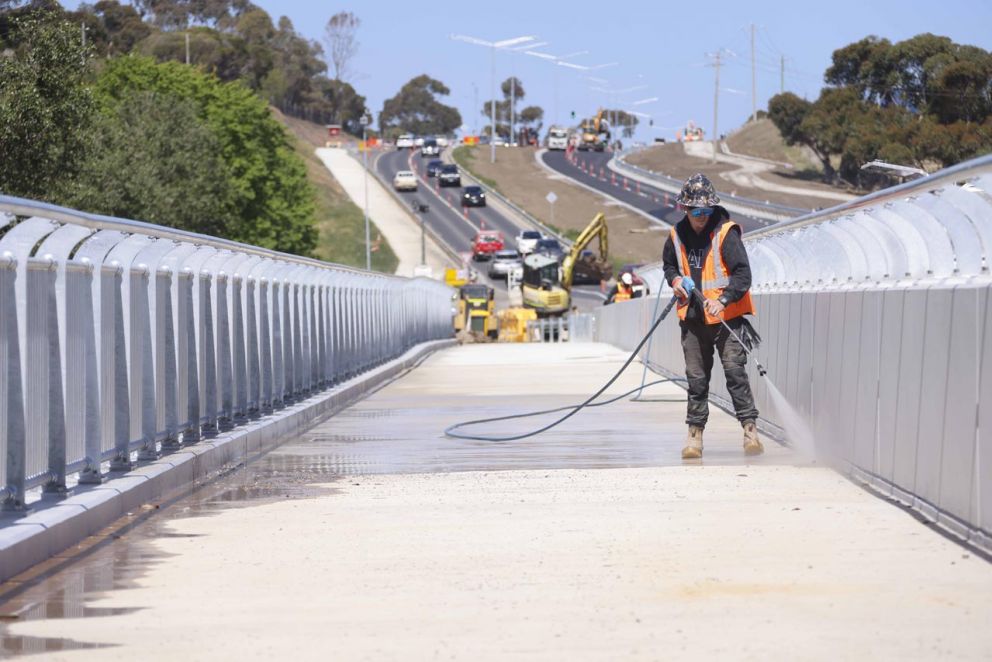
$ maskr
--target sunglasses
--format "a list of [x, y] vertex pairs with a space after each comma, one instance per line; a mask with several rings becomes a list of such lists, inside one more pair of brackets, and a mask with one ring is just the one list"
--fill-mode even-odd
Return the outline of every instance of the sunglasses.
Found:
[[693, 208], [689, 210], [689, 215], [693, 217], [709, 216], [713, 214], [713, 207], [699, 207], [697, 208]]

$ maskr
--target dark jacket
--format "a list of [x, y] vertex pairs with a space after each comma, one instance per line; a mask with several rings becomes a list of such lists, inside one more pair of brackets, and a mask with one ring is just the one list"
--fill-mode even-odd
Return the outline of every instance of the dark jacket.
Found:
[[[738, 226], [737, 231], [729, 232], [722, 245], [723, 260], [729, 274], [729, 284], [724, 290], [722, 297], [726, 304], [733, 303], [743, 297], [751, 285], [751, 273], [748, 259]], [[718, 227], [730, 219], [729, 213], [722, 207], [716, 206], [715, 211], [703, 232], [696, 234], [685, 215], [676, 225], [676, 231], [689, 256], [691, 277], [696, 284], [701, 283], [703, 262], [711, 247], [710, 234]], [[666, 281], [671, 285], [672, 281], [680, 276], [679, 267], [679, 258], [670, 235], [663, 248], [663, 262]], [[686, 321], [705, 319], [699, 300], [694, 296], [686, 313]]]

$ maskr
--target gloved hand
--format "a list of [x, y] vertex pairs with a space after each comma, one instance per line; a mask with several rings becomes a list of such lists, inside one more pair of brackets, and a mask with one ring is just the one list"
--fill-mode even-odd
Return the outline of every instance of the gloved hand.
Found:
[[688, 299], [689, 293], [693, 287], [691, 279], [687, 278], [678, 277], [672, 281], [672, 287], [675, 293], [679, 298], [683, 302]]

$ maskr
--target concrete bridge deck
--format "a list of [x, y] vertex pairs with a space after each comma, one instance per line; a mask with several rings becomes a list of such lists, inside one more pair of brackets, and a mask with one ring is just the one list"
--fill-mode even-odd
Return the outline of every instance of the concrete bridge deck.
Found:
[[[170, 505], [74, 562], [50, 564], [44, 581], [24, 579], [23, 589], [0, 606], [4, 652], [47, 650], [51, 659], [546, 659], [832, 659], [989, 659], [992, 655], [992, 565], [826, 468], [800, 465], [790, 451], [771, 442], [755, 462], [743, 457], [737, 421], [714, 409], [706, 435], [706, 461], [683, 467], [678, 457], [683, 438], [684, 402], [620, 403], [581, 413], [551, 433], [514, 443], [460, 442], [442, 437], [443, 428], [459, 420], [576, 403], [607, 380], [626, 357], [607, 345], [470, 345], [443, 351], [371, 396], [257, 461]], [[614, 384], [613, 394], [632, 388], [641, 378], [639, 365]], [[682, 390], [670, 385], [653, 389], [647, 396], [685, 400]], [[516, 421], [488, 432], [529, 429], [542, 419]]]

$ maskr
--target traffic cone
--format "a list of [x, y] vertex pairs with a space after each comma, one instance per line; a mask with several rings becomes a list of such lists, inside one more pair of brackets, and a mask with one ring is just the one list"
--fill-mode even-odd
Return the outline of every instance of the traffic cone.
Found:
[[617, 182], [616, 181], [616, 175], [614, 171], [612, 174], [611, 172], [611, 185], [616, 186]]

